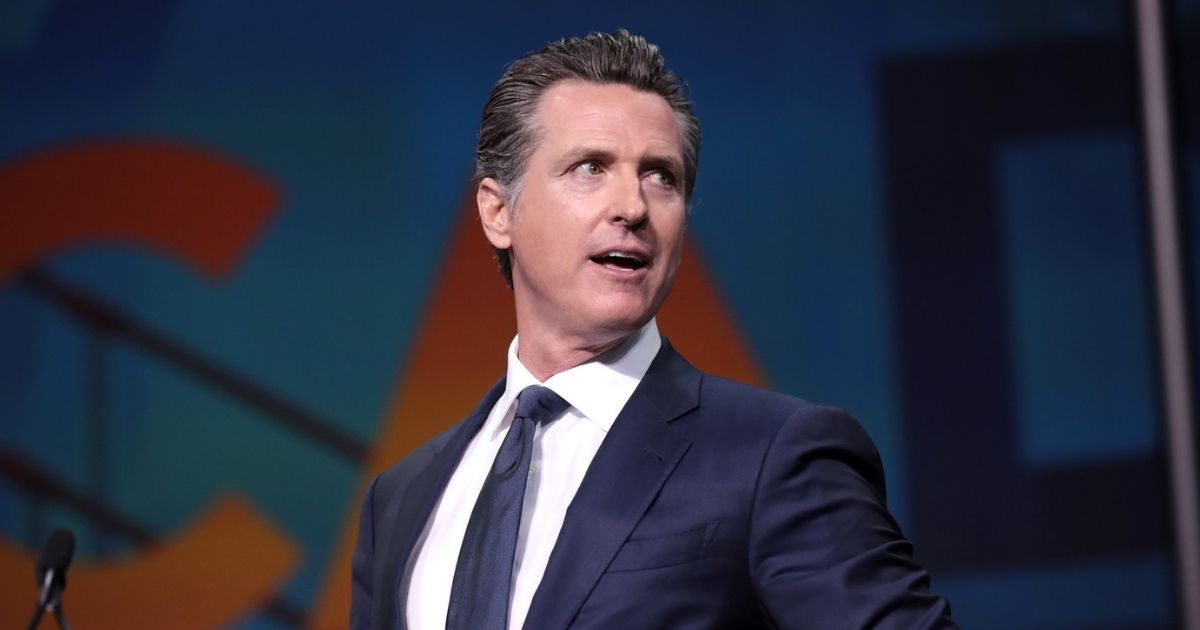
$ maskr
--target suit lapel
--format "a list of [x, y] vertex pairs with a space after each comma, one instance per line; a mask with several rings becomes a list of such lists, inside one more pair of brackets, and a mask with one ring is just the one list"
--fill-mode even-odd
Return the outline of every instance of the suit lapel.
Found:
[[395, 518], [383, 520], [396, 523], [384, 555], [379, 592], [376, 601], [391, 602], [393, 615], [377, 614], [376, 618], [381, 620], [380, 628], [406, 628], [405, 609], [406, 593], [400, 593], [400, 587], [409, 558], [437, 501], [457, 466], [468, 444], [487, 418], [493, 405], [504, 391], [506, 381], [502, 378], [491, 389], [475, 409], [451, 432], [447, 441], [439, 448], [437, 439], [430, 445], [435, 451], [432, 461], [403, 488], [394, 490], [394, 493], [404, 492], [402, 497], [390, 496], [385, 499], [397, 508]]
[[591, 464], [566, 514], [563, 525], [525, 622], [525, 628], [566, 628], [691, 444], [690, 422], [671, 422], [698, 406], [701, 374], [676, 353], [664, 338], [662, 348], [636, 390], [614, 423]]

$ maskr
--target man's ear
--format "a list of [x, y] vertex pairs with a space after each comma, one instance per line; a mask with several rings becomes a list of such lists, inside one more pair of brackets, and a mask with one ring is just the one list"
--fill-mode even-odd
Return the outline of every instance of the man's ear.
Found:
[[476, 193], [476, 200], [482, 226], [486, 237], [496, 249], [505, 250], [511, 247], [511, 236], [509, 232], [512, 221], [512, 214], [504, 199], [499, 183], [492, 178], [487, 177], [480, 180]]

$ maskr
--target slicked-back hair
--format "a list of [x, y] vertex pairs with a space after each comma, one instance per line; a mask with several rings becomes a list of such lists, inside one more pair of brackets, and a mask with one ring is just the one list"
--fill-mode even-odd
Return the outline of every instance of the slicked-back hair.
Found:
[[[507, 205], [512, 208], [517, 199], [528, 160], [540, 139], [535, 117], [539, 97], [551, 86], [564, 80], [579, 80], [595, 84], [619, 84], [662, 96], [674, 112], [681, 137], [683, 156], [685, 200], [689, 201], [694, 187], [701, 140], [698, 120], [686, 95], [683, 83], [667, 69], [665, 60], [658, 48], [641, 37], [622, 29], [612, 33], [591, 33], [586, 36], [565, 38], [551, 43], [541, 50], [521, 57], [509, 66], [494, 87], [484, 108], [478, 135], [476, 155], [476, 181], [490, 177], [497, 181]], [[508, 285], [512, 287], [511, 259], [508, 250], [495, 249], [501, 273]]]

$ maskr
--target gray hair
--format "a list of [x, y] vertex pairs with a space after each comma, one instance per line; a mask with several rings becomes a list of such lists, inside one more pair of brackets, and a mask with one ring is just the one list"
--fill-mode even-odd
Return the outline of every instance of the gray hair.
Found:
[[[571, 37], [552, 42], [540, 51], [523, 56], [509, 66], [494, 87], [484, 108], [478, 135], [476, 154], [476, 181], [489, 177], [496, 180], [510, 206], [515, 203], [528, 160], [539, 139], [534, 119], [539, 97], [552, 85], [563, 80], [580, 80], [596, 84], [619, 84], [663, 96], [675, 114], [683, 146], [684, 186], [685, 200], [690, 200], [694, 185], [701, 141], [698, 120], [685, 93], [683, 82], [666, 69], [666, 63], [658, 47], [621, 28], [613, 33], [591, 33], [584, 37]], [[511, 258], [508, 251], [494, 248], [501, 273], [508, 285], [512, 286]]]

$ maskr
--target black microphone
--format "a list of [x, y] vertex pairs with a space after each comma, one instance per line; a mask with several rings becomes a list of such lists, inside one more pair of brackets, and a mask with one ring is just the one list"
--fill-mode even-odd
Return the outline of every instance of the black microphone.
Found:
[[62, 528], [56, 528], [52, 532], [37, 561], [35, 573], [40, 589], [37, 608], [27, 628], [29, 630], [36, 628], [44, 611], [48, 609], [52, 610], [61, 629], [67, 627], [62, 611], [61, 596], [66, 587], [66, 572], [72, 560], [75, 547], [75, 537], [70, 531]]

